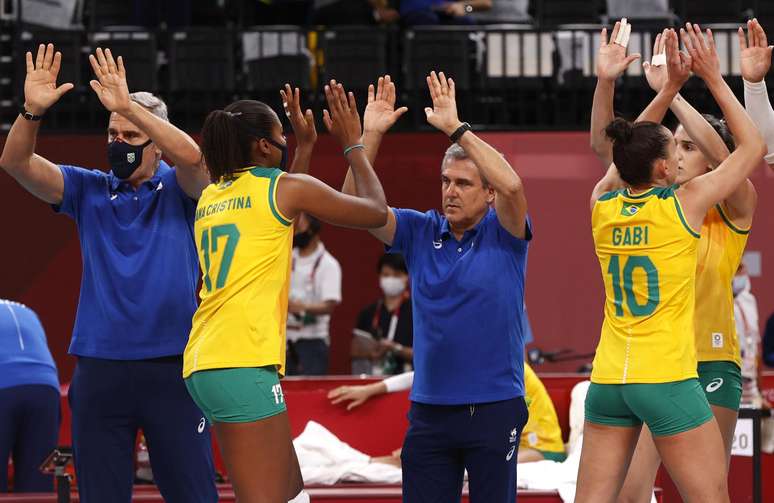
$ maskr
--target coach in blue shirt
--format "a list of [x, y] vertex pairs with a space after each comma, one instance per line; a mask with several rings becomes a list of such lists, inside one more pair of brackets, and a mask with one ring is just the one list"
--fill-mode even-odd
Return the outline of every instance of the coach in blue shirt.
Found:
[[7, 460], [12, 457], [14, 470], [13, 488], [15, 493], [30, 492], [49, 492], [53, 490], [53, 477], [42, 474], [38, 468], [57, 444], [60, 416], [60, 394], [57, 370], [48, 347], [44, 330], [35, 312], [22, 304], [0, 299], [0, 493], [9, 492]]
[[[217, 502], [208, 428], [202, 414], [191, 400], [182, 380], [182, 356], [196, 306], [198, 262], [192, 233], [196, 199], [209, 181], [200, 163], [201, 154], [194, 140], [168, 122], [165, 103], [149, 93], [129, 94], [122, 60], [100, 50], [89, 58], [98, 79], [90, 83], [103, 105], [111, 112], [107, 134], [107, 152], [111, 173], [65, 165], [57, 166], [33, 152], [41, 117], [73, 84], [55, 85], [61, 59], [51, 44], [39, 47], [35, 62], [28, 52], [24, 107], [7, 137], [0, 165], [29, 192], [76, 220], [81, 246], [83, 266], [80, 299], [69, 352], [79, 357], [69, 391], [75, 461], [80, 500], [85, 503], [130, 502], [133, 479], [133, 454], [138, 427], [144, 431], [156, 482], [166, 502]], [[176, 165], [173, 169], [161, 160], [162, 152]]]
[[[403, 487], [404, 503], [460, 501], [464, 469], [468, 471], [471, 503], [503, 503], [515, 501], [517, 452], [520, 435], [527, 418], [523, 379], [524, 343], [523, 324], [524, 286], [528, 244], [531, 232], [522, 182], [503, 156], [473, 133], [469, 125], [458, 120], [453, 81], [433, 72], [427, 79], [434, 107], [424, 109], [430, 124], [449, 135], [453, 145], [447, 150], [441, 165], [441, 191], [443, 212], [391, 209], [386, 227], [369, 231], [387, 245], [389, 251], [403, 253], [409, 268], [414, 318], [414, 355], [415, 379], [411, 394], [410, 424], [402, 451]], [[382, 136], [405, 109], [394, 110], [395, 88], [386, 77], [379, 85], [366, 110], [364, 120], [364, 141], [367, 153], [373, 162]], [[351, 193], [352, 181], [348, 174], [344, 189]]]

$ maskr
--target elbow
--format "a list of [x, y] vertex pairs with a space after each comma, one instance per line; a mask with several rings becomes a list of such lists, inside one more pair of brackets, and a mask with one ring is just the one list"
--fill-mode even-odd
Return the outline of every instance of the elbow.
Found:
[[388, 217], [388, 213], [389, 209], [385, 202], [381, 201], [379, 204], [375, 205], [374, 214], [374, 223], [373, 228], [379, 228], [385, 226], [387, 223]]
[[500, 190], [497, 191], [507, 198], [511, 198], [516, 197], [522, 193], [524, 189], [523, 184], [521, 178], [516, 177], [511, 181], [504, 187]]

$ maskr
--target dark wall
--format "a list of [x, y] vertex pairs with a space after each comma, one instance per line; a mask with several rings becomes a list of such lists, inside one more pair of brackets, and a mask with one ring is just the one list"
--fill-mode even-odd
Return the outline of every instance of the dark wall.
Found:
[[[537, 345], [545, 349], [571, 348], [579, 352], [594, 351], [602, 318], [603, 287], [591, 240], [588, 203], [591, 190], [603, 171], [587, 145], [588, 135], [583, 133], [490, 133], [483, 136], [505, 154], [524, 179], [536, 238], [530, 248], [527, 288], [527, 301]], [[81, 271], [80, 252], [75, 226], [67, 217], [55, 215], [50, 208], [21, 189], [9, 176], [0, 173], [0, 213], [2, 221], [0, 297], [21, 301], [36, 310], [42, 319], [63, 380], [70, 380], [74, 360], [66, 355], [77, 303]], [[448, 141], [442, 134], [398, 134], [386, 137], [376, 166], [391, 205], [425, 210], [440, 207], [439, 164]], [[365, 232], [326, 227], [323, 232], [324, 243], [343, 266], [343, 302], [332, 318], [332, 372], [347, 373], [350, 332], [358, 310], [379, 295], [374, 265], [383, 248]], [[770, 230], [774, 206], [774, 174], [760, 168], [753, 179], [760, 195], [758, 214], [747, 250], [762, 251], [762, 277], [753, 279], [753, 289], [758, 299], [763, 323], [774, 305], [773, 273], [768, 272], [768, 259], [774, 255], [774, 236]], [[38, 143], [38, 153], [54, 161], [99, 168], [105, 168], [105, 138], [101, 136], [42, 136]], [[338, 146], [329, 136], [322, 136], [316, 149], [311, 173], [337, 188], [344, 179], [345, 165]], [[580, 363], [546, 365], [541, 370], [574, 370]]]

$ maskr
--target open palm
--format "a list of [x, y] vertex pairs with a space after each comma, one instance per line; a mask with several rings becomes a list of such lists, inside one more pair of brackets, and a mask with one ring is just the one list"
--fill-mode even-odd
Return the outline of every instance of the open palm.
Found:
[[98, 47], [95, 55], [90, 55], [89, 60], [98, 80], [91, 80], [90, 84], [100, 101], [107, 110], [121, 114], [127, 111], [131, 104], [124, 65], [122, 59], [119, 55], [116, 63], [109, 49], [104, 51]]
[[40, 44], [34, 64], [31, 51], [26, 53], [26, 75], [24, 87], [25, 99], [25, 105], [28, 111], [36, 115], [41, 115], [64, 95], [68, 91], [74, 87], [72, 83], [66, 83], [57, 87], [56, 83], [61, 64], [61, 52], [55, 52], [53, 44]]
[[367, 133], [371, 131], [381, 134], [385, 134], [396, 121], [402, 115], [409, 109], [402, 107], [395, 111], [396, 94], [395, 87], [389, 75], [383, 77], [379, 77], [376, 90], [373, 85], [369, 85], [368, 94], [368, 102], [364, 114], [364, 129]]
[[[607, 35], [607, 29], [603, 27], [600, 37], [600, 46], [598, 51], [596, 69], [598, 78], [602, 80], [615, 80], [620, 77], [629, 65], [640, 57], [639, 53], [627, 56], [625, 47], [613, 42], [608, 42]], [[621, 23], [616, 21], [610, 40], [615, 40], [620, 29]]]
[[738, 30], [738, 34], [740, 49], [740, 66], [742, 77], [749, 82], [759, 82], [764, 79], [769, 70], [771, 65], [772, 49], [768, 44], [766, 34], [759, 22], [755, 20], [748, 21], [748, 32], [746, 40], [744, 30], [740, 27]]

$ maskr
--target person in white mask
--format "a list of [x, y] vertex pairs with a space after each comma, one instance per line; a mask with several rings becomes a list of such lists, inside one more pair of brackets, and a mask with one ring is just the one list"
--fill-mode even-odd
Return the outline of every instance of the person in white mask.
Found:
[[734, 298], [734, 312], [736, 328], [739, 340], [742, 360], [742, 372], [743, 382], [742, 403], [757, 408], [764, 404], [758, 385], [760, 353], [759, 348], [761, 341], [758, 325], [759, 317], [756, 297], [751, 293], [751, 283], [746, 267], [741, 263], [732, 281], [732, 286]]
[[382, 296], [375, 302], [367, 306], [359, 313], [356, 325], [353, 331], [352, 355], [352, 373], [384, 375], [398, 374], [412, 369], [411, 363], [413, 356], [413, 328], [407, 266], [401, 254], [383, 254], [379, 260], [377, 268]]

